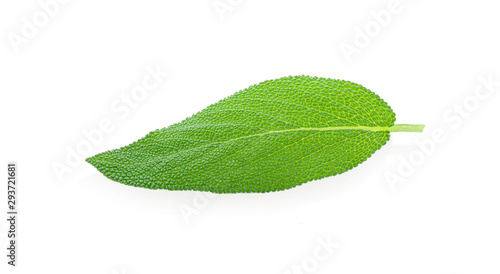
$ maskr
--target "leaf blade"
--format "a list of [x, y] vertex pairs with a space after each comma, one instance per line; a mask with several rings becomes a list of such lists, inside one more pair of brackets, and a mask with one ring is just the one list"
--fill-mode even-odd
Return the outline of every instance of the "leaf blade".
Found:
[[395, 116], [390, 107], [374, 93], [359, 85], [347, 81], [305, 76], [290, 76], [254, 85], [212, 105], [181, 122], [151, 133], [130, 145], [117, 150], [112, 150], [86, 159], [108, 178], [125, 184], [156, 189], [209, 191], [218, 193], [239, 192], [265, 192], [288, 189], [306, 182], [342, 173], [362, 163], [389, 140], [389, 128], [394, 125]]

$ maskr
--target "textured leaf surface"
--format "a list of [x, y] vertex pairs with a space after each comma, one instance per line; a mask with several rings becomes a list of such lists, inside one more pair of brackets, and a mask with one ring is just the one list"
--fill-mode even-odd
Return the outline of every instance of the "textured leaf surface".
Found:
[[349, 170], [363, 162], [388, 141], [390, 136], [389, 127], [394, 125], [395, 115], [389, 106], [373, 92], [357, 84], [346, 81], [306, 76], [290, 76], [254, 85], [214, 104], [181, 122], [150, 133], [143, 138], [127, 146], [90, 157], [86, 160], [110, 179], [124, 184], [154, 189], [211, 191], [216, 193], [261, 192], [285, 190], [310, 181], [342, 173]]

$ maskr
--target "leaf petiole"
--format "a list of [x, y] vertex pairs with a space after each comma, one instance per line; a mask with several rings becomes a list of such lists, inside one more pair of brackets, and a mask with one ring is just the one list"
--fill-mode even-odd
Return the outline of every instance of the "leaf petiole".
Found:
[[390, 127], [389, 128], [389, 132], [422, 132], [425, 126], [426, 125], [422, 125], [418, 124], [417, 125], [411, 124], [396, 124]]

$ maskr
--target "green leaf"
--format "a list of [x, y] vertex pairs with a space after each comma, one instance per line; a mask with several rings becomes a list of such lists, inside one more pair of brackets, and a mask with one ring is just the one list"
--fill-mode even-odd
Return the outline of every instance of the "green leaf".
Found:
[[98, 154], [86, 160], [110, 179], [127, 185], [155, 189], [208, 191], [217, 193], [266, 192], [289, 189], [307, 182], [342, 173], [362, 163], [389, 140], [391, 131], [422, 132], [423, 125], [394, 125], [395, 115], [390, 107], [374, 93], [360, 85], [346, 81], [306, 76], [292, 76], [266, 81], [241, 91], [218, 102], [179, 123], [152, 132], [128, 146]]

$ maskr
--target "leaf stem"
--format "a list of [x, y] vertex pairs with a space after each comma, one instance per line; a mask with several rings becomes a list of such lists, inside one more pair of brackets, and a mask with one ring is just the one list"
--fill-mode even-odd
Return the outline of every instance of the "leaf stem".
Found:
[[389, 132], [422, 132], [425, 126], [426, 125], [422, 125], [418, 124], [416, 125], [410, 124], [396, 124], [391, 127], [389, 127]]

